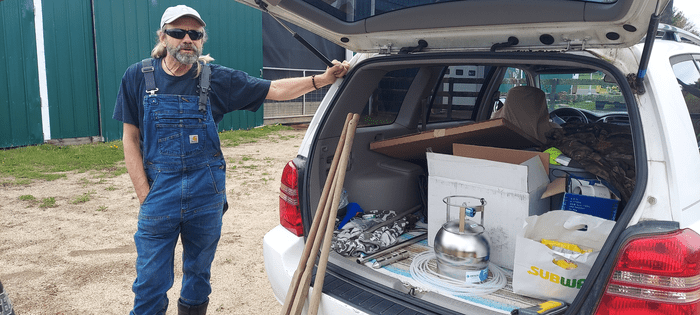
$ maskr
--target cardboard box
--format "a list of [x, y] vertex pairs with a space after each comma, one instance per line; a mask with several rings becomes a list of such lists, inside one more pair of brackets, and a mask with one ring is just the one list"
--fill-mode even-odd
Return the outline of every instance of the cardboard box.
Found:
[[516, 126], [502, 118], [451, 128], [426, 131], [416, 134], [378, 141], [370, 143], [370, 150], [390, 156], [406, 160], [417, 159], [424, 160], [426, 152], [432, 152], [448, 154], [453, 154], [452, 145], [456, 143], [518, 149], [522, 149], [542, 146], [541, 142], [525, 133]]
[[[514, 264], [516, 234], [522, 229], [526, 217], [533, 215], [540, 215], [549, 210], [549, 199], [540, 199], [549, 182], [548, 173], [548, 162], [549, 156], [545, 153], [458, 144], [454, 144], [453, 150], [454, 155], [431, 153], [426, 154], [429, 174], [428, 187], [428, 244], [433, 246], [435, 236], [446, 220], [446, 206], [443, 200], [446, 196], [463, 195], [485, 199], [484, 216], [485, 233], [490, 243], [490, 260], [500, 266], [512, 269]], [[450, 212], [450, 221], [459, 219], [459, 208], [453, 207]], [[479, 221], [479, 213], [474, 221]]]

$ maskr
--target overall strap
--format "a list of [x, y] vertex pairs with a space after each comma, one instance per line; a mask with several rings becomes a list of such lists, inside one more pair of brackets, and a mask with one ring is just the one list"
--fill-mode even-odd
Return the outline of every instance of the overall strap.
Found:
[[203, 112], [206, 111], [206, 106], [210, 89], [211, 73], [211, 69], [209, 64], [202, 64], [203, 68], [200, 76], [200, 80], [198, 88], [199, 90], [199, 110]]
[[146, 86], [146, 92], [151, 95], [155, 95], [158, 90], [155, 83], [154, 68], [152, 64], [153, 60], [152, 58], [148, 58], [141, 61], [143, 66], [141, 71], [144, 74]]

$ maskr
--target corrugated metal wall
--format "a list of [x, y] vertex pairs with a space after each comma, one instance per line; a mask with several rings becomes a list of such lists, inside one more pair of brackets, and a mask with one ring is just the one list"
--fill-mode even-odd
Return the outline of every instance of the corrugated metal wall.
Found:
[[[262, 67], [262, 59], [261, 12], [230, 0], [219, 0], [203, 2], [166, 0], [160, 1], [126, 0], [121, 2], [113, 1], [94, 1], [97, 61], [97, 68], [100, 90], [102, 133], [106, 140], [121, 139], [122, 128], [121, 123], [111, 118], [117, 93], [122, 75], [128, 66], [150, 56], [150, 52], [156, 42], [156, 34], [162, 14], [167, 7], [182, 4], [190, 6], [198, 11], [207, 24], [209, 39], [204, 46], [204, 53], [216, 58], [215, 63], [244, 71], [259, 78]], [[240, 111], [228, 114], [219, 125], [220, 129], [246, 129], [261, 125], [263, 121], [263, 109], [255, 113]]]
[[[190, 5], [198, 11], [207, 24], [207, 30], [210, 37], [204, 47], [204, 54], [210, 54], [214, 58], [216, 63], [244, 71], [254, 77], [262, 77], [263, 60], [262, 27], [262, 13], [256, 10], [231, 0], [219, 0], [215, 1], [202, 1], [198, 2], [192, 1]], [[254, 113], [247, 111], [237, 111], [226, 115], [219, 126], [219, 130], [248, 129], [263, 124], [263, 108]]]
[[132, 64], [150, 56], [150, 52], [155, 42], [155, 32], [158, 27], [162, 13], [166, 7], [153, 8], [153, 1], [134, 0], [114, 1], [104, 1], [94, 0], [97, 65], [100, 94], [102, 134], [107, 141], [122, 138], [122, 123], [112, 118], [116, 97], [124, 71]]
[[[212, 55], [218, 64], [245, 71], [254, 76], [261, 77], [262, 66], [262, 18], [260, 12], [231, 0], [216, 0], [207, 2], [167, 0], [134, 0], [116, 1], [94, 0], [61, 0], [41, 1], [43, 18], [43, 38], [46, 63], [46, 80], [48, 108], [44, 123], [48, 129], [42, 129], [42, 116], [34, 19], [33, 0], [0, 0], [0, 148], [42, 143], [44, 139], [43, 130], [50, 131], [50, 139], [78, 138], [102, 136], [108, 141], [122, 138], [122, 124], [111, 118], [121, 78], [128, 66], [150, 56], [150, 52], [156, 41], [155, 35], [162, 14], [167, 7], [179, 4], [185, 4], [197, 9], [207, 23], [209, 38], [203, 51]], [[247, 129], [263, 124], [263, 109], [255, 113], [241, 111], [228, 114], [220, 124], [220, 129]]]
[[93, 30], [92, 21], [92, 9], [89, 1], [62, 0], [42, 1], [47, 85], [50, 119], [51, 139], [61, 139], [99, 136], [99, 124]]
[[43, 139], [40, 96], [39, 91], [37, 57], [34, 22], [34, 14], [32, 0], [14, 0], [12, 1], [0, 1], [0, 148], [42, 143]]

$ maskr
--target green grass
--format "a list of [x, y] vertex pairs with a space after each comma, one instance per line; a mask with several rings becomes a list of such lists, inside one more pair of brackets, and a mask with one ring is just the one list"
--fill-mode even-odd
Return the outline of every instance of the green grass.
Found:
[[19, 200], [26, 201], [35, 201], [36, 199], [37, 198], [32, 195], [23, 195], [19, 197]]
[[117, 175], [126, 172], [125, 167], [119, 167], [119, 162], [124, 160], [122, 141], [82, 145], [62, 146], [44, 144], [0, 151], [0, 178], [14, 177], [15, 181], [9, 184], [21, 185], [31, 183], [32, 180], [40, 179], [49, 181], [65, 177], [65, 172], [72, 171], [84, 172], [90, 170], [99, 170], [107, 172], [113, 172]]
[[[75, 171], [79, 172], [96, 171], [111, 177], [118, 176], [127, 172], [126, 168], [123, 164], [124, 158], [122, 141], [111, 141], [113, 142], [91, 144], [64, 146], [45, 144], [4, 150], [0, 148], [0, 186], [9, 185], [29, 185], [35, 180], [45, 180], [49, 181], [65, 177], [67, 172]], [[226, 131], [219, 133], [222, 146], [237, 146], [241, 144], [255, 142], [261, 139], [267, 139], [278, 134], [281, 130], [291, 130], [291, 127], [280, 125], [271, 125], [245, 130]], [[81, 184], [86, 185], [96, 184], [86, 179]], [[98, 183], [105, 183], [101, 179]]]
[[71, 202], [73, 204], [77, 204], [84, 203], [90, 200], [92, 194], [95, 194], [95, 191], [89, 191], [80, 196], [74, 198]]
[[242, 130], [226, 131], [219, 133], [222, 146], [237, 146], [246, 143], [254, 143], [261, 139], [265, 139], [283, 130], [291, 130], [291, 127], [280, 125], [268, 125], [270, 126], [265, 126], [248, 130]]
[[40, 203], [39, 208], [53, 208], [57, 207], [55, 197], [46, 197], [48, 198], [43, 198]]

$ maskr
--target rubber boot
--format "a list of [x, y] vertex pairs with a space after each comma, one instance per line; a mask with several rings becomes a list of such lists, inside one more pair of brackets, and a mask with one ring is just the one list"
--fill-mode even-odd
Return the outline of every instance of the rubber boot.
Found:
[[206, 302], [199, 305], [193, 306], [187, 305], [178, 300], [178, 315], [206, 315], [207, 308], [209, 301]]
[[7, 294], [4, 290], [4, 289], [1, 282], [0, 285], [0, 315], [15, 315], [13, 308], [8, 295]]

